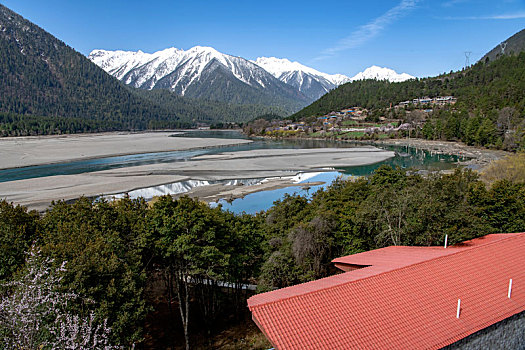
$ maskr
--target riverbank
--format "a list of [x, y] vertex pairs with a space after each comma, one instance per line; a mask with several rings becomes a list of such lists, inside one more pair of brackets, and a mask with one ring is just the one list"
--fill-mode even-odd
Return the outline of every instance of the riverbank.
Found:
[[[481, 171], [494, 161], [504, 158], [509, 155], [513, 154], [512, 152], [469, 146], [461, 142], [429, 140], [413, 138], [393, 139], [369, 140], [337, 140], [337, 142], [343, 142], [361, 145], [365, 146], [370, 145], [379, 147], [384, 146], [410, 147], [431, 152], [435, 154], [440, 154], [456, 156], [464, 159], [459, 163], [474, 170]], [[288, 138], [292, 140], [312, 140], [327, 141], [331, 139], [315, 137], [309, 137], [307, 138]], [[259, 138], [268, 140], [277, 139], [273, 137], [262, 136]]]
[[177, 132], [140, 132], [134, 133], [122, 132], [120, 133], [78, 134], [45, 136], [13, 137], [0, 138], [0, 169], [16, 168], [36, 165], [53, 164], [63, 162], [127, 155], [160, 152], [166, 152], [198, 149], [251, 143], [251, 140], [239, 139], [203, 138], [181, 137], [169, 137]]
[[357, 141], [357, 143], [368, 144], [372, 144], [380, 147], [384, 145], [393, 146], [398, 146], [415, 148], [424, 150], [439, 154], [453, 155], [464, 158], [466, 159], [459, 162], [460, 164], [476, 170], [481, 171], [492, 162], [503, 158], [513, 153], [500, 150], [494, 150], [469, 146], [459, 142], [439, 141], [420, 139], [384, 139], [386, 140], [367, 141], [365, 142]]
[[320, 181], [301, 183], [296, 183], [290, 178], [271, 178], [263, 181], [263, 182], [252, 185], [221, 185], [219, 184], [197, 187], [185, 193], [174, 195], [175, 198], [187, 195], [192, 198], [197, 198], [208, 203], [216, 202], [222, 199], [230, 202], [236, 199], [243, 198], [247, 195], [258, 192], [265, 191], [270, 191], [283, 188], [296, 187], [308, 188], [311, 187], [326, 184]]
[[[182, 162], [151, 164], [72, 175], [60, 175], [6, 182], [0, 183], [0, 198], [41, 211], [45, 210], [53, 200], [70, 200], [83, 196], [91, 197], [129, 192], [134, 190], [189, 180], [212, 180], [277, 178], [272, 183], [273, 188], [291, 186], [287, 178], [301, 172], [325, 171], [335, 167], [348, 167], [378, 163], [394, 156], [394, 152], [382, 150], [370, 146], [355, 148], [289, 149], [268, 149], [226, 153], [196, 157], [189, 161]], [[223, 194], [227, 196], [242, 196], [257, 190], [267, 190], [264, 185], [259, 187], [241, 186], [230, 190], [234, 192]], [[218, 186], [206, 189], [206, 196], [219, 195], [228, 189]]]

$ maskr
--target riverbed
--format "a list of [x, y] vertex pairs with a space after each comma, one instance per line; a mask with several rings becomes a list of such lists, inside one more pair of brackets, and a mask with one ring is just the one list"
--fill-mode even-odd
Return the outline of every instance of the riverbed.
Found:
[[252, 141], [245, 139], [211, 138], [173, 137], [177, 132], [145, 132], [143, 133], [112, 133], [90, 134], [79, 134], [52, 136], [24, 137], [12, 137], [0, 138], [0, 169], [24, 167], [35, 165], [55, 164], [77, 160], [86, 160], [128, 155], [147, 154], [162, 152], [203, 149], [214, 147], [251, 143]]
[[133, 197], [141, 196], [150, 199], [156, 196], [166, 194], [178, 195], [187, 194], [212, 202], [220, 202], [226, 210], [253, 212], [265, 209], [287, 192], [292, 192], [308, 195], [330, 183], [339, 176], [358, 176], [367, 175], [382, 164], [437, 170], [455, 168], [459, 159], [453, 156], [437, 155], [411, 148], [381, 148], [365, 145], [358, 146], [342, 142], [249, 140], [237, 132], [218, 132], [180, 131], [161, 133], [124, 133], [89, 135], [76, 135], [64, 137], [12, 138], [0, 140], [1, 168], [9, 168], [0, 171], [0, 198], [41, 211], [46, 209], [53, 200], [72, 200], [81, 196], [95, 197], [104, 196], [108, 198], [121, 196], [126, 193]]

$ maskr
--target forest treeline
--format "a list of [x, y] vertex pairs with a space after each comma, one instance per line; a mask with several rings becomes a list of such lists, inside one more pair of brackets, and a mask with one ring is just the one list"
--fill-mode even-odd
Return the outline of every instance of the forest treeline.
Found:
[[216, 101], [184, 98], [166, 90], [156, 91], [148, 91], [131, 88], [108, 74], [81, 54], [42, 29], [0, 4], [0, 121], [0, 136], [13, 136], [89, 132], [121, 130], [136, 130], [178, 128], [195, 126], [201, 123], [210, 124], [221, 121], [242, 121], [251, 119], [258, 115], [269, 113], [283, 113], [287, 111], [281, 107], [252, 104], [243, 105]]
[[386, 109], [403, 101], [424, 97], [453, 96], [457, 98], [457, 104], [443, 109], [439, 109], [426, 120], [423, 131], [419, 136], [428, 139], [462, 141], [470, 145], [483, 146], [513, 150], [525, 148], [525, 99], [523, 95], [525, 88], [525, 52], [513, 55], [503, 56], [493, 61], [486, 59], [464, 70], [429, 78], [417, 79], [396, 83], [386, 81], [368, 80], [356, 81], [345, 84], [328, 93], [315, 102], [292, 116], [294, 120], [322, 115], [350, 107], [357, 106], [369, 109], [371, 114], [387, 114]]
[[[140, 98], [129, 89], [73, 49], [32, 23], [6, 8], [0, 5], [0, 23], [3, 29], [0, 33], [0, 72], [1, 77], [0, 84], [0, 110], [2, 114], [0, 135], [22, 135], [42, 133], [56, 133], [124, 129], [145, 129], [151, 123], [171, 127], [179, 127], [188, 124], [187, 120], [161, 106]], [[65, 120], [71, 118], [71, 123]]]
[[[391, 245], [442, 245], [446, 234], [451, 244], [492, 233], [525, 231], [525, 183], [500, 180], [487, 187], [474, 172], [458, 170], [454, 174], [421, 176], [414, 172], [382, 166], [371, 177], [351, 180], [338, 179], [325, 189], [317, 192], [309, 199], [297, 195], [284, 197], [267, 210], [254, 215], [236, 215], [188, 197], [176, 199], [166, 196], [149, 205], [142, 199], [133, 200], [128, 198], [113, 202], [97, 201], [83, 198], [72, 204], [57, 202], [43, 216], [6, 202], [0, 202], [0, 281], [16, 281], [27, 272], [24, 261], [32, 245], [38, 246], [44, 257], [53, 259], [55, 266], [67, 262], [60, 288], [83, 296], [94, 303], [70, 303], [69, 307], [76, 313], [94, 312], [98, 321], [106, 320], [111, 330], [111, 343], [124, 346], [150, 339], [152, 330], [145, 322], [149, 315], [155, 314], [157, 305], [147, 292], [153, 285], [160, 286], [160, 298], [170, 307], [172, 320], [162, 325], [169, 334], [172, 324], [181, 325], [176, 330], [190, 347], [203, 339], [207, 339], [232, 321], [245, 322], [246, 300], [250, 293], [245, 286], [256, 283], [258, 292], [279, 288], [328, 276], [333, 272], [330, 261], [337, 257]], [[0, 309], [0, 340], [6, 335]], [[7, 296], [14, 291], [6, 287], [1, 294]]]

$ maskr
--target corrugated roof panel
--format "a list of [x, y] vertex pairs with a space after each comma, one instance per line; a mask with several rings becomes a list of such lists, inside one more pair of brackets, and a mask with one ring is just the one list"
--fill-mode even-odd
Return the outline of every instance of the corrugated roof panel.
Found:
[[[336, 349], [369, 348], [401, 349], [440, 348], [524, 310], [525, 306], [525, 234], [487, 235], [453, 248], [437, 248], [389, 247], [340, 259], [373, 263], [372, 266], [316, 281], [255, 296], [248, 301], [253, 317], [272, 343], [279, 349]], [[508, 282], [511, 277], [513, 281], [512, 299], [507, 298]], [[461, 299], [461, 318], [456, 318], [457, 299]]]

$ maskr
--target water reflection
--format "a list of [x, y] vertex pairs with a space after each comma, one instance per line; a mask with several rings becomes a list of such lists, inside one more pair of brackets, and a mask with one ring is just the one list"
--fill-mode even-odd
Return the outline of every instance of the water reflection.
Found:
[[317, 190], [328, 187], [337, 177], [347, 178], [353, 176], [367, 176], [383, 164], [404, 168], [415, 168], [419, 170], [425, 170], [434, 171], [451, 169], [457, 166], [458, 157], [440, 154], [434, 154], [428, 151], [411, 148], [393, 147], [380, 147], [397, 152], [396, 156], [383, 162], [369, 165], [341, 168], [339, 171], [323, 173], [309, 179], [310, 182], [321, 181], [325, 183], [322, 185], [312, 186], [307, 189], [301, 187], [293, 186], [275, 190], [259, 192], [247, 195], [243, 198], [239, 198], [232, 201], [221, 200], [217, 203], [213, 203], [212, 207], [221, 204], [223, 209], [239, 214], [244, 212], [250, 214], [254, 214], [260, 211], [269, 209], [274, 202], [282, 198], [287, 194], [294, 195], [296, 194], [310, 198]]
[[227, 201], [222, 199], [215, 203], [210, 204], [213, 208], [220, 204], [224, 210], [228, 210], [238, 214], [243, 213], [254, 214], [260, 211], [267, 210], [272, 206], [274, 202], [282, 198], [287, 194], [293, 195], [297, 194], [309, 198], [320, 189], [330, 185], [333, 181], [339, 177], [346, 178], [350, 176], [337, 172], [328, 172], [324, 173], [321, 173], [299, 182], [306, 185], [310, 182], [325, 182], [321, 185], [307, 186], [294, 186], [273, 190], [257, 192], [246, 195], [244, 198], [239, 198], [232, 201]]

